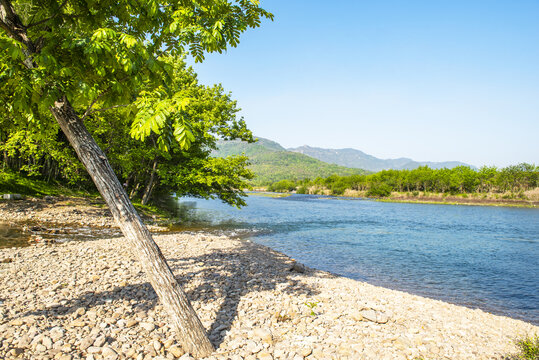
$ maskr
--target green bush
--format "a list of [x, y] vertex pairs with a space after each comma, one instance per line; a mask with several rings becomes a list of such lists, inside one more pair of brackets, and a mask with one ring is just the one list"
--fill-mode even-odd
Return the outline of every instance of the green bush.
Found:
[[516, 360], [539, 360], [539, 335], [534, 336], [523, 339], [517, 341], [516, 344], [519, 349], [519, 353], [511, 357], [511, 359]]
[[268, 188], [269, 191], [278, 192], [292, 191], [296, 189], [296, 186], [294, 182], [290, 180], [282, 180], [275, 183], [271, 184]]
[[367, 196], [380, 197], [387, 197], [391, 195], [392, 189], [392, 187], [384, 183], [380, 183], [382, 184], [373, 184], [367, 192]]
[[301, 186], [297, 188], [296, 193], [299, 194], [308, 194], [308, 190], [305, 186]]
[[334, 183], [330, 188], [333, 194], [336, 195], [342, 195], [348, 187], [347, 184], [341, 183]]

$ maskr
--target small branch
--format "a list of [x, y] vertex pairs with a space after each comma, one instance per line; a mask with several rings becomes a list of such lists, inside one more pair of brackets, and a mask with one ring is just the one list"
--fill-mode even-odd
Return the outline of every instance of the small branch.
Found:
[[13, 39], [21, 43], [27, 48], [22, 50], [26, 56], [26, 58], [23, 62], [26, 67], [31, 69], [35, 67], [32, 57], [36, 52], [35, 46], [33, 42], [28, 36], [26, 27], [22, 23], [20, 17], [15, 13], [10, 0], [0, 0], [0, 27]]
[[86, 116], [88, 116], [89, 115], [92, 108], [95, 104], [110, 88], [109, 88], [102, 93], [97, 96], [96, 99], [93, 100], [84, 113], [81, 118], [81, 120], [84, 120]]
[[0, 0], [0, 5], [3, 5], [0, 7], [4, 12], [5, 10], [5, 16], [8, 17], [14, 17], [15, 15], [11, 4], [9, 0]]
[[0, 13], [0, 28], [4, 29], [4, 31], [6, 31], [11, 37], [13, 32], [11, 30], [2, 20], [3, 17], [1, 16], [2, 14]]
[[[99, 99], [110, 91], [112, 87], [109, 87], [106, 89], [96, 97], [97, 98], [93, 100], [84, 113], [81, 118], [81, 120], [84, 120], [85, 117], [94, 112], [91, 111], [92, 108]], [[120, 80], [116, 80], [121, 83], [122, 82], [129, 77], [127, 77], [126, 75], [126, 77]]]
[[13, 11], [11, 3], [7, 0], [0, 0], [0, 28], [7, 32], [8, 35], [19, 42], [24, 43], [24, 40], [17, 30], [19, 30], [20, 24], [16, 24], [17, 18]]
[[39, 21], [38, 22], [29, 24], [27, 27], [28, 28], [42, 24], [47, 22], [53, 19], [62, 13], [59, 11], [67, 4], [68, 0], [65, 0], [58, 8], [56, 13], [50, 17]]

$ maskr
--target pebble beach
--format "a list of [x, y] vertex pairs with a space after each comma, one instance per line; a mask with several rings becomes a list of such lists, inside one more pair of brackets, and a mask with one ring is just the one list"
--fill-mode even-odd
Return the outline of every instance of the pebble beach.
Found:
[[[245, 239], [201, 232], [182, 232], [154, 236], [169, 264], [207, 330], [216, 350], [209, 359], [314, 359], [502, 359], [516, 351], [515, 339], [539, 334], [539, 327], [522, 321], [372, 285], [303, 266], [287, 256]], [[0, 359], [191, 359], [177, 343], [176, 333], [168, 325], [166, 316], [134, 255], [121, 237], [51, 244], [37, 243], [27, 247], [0, 249]], [[0, 203], [0, 219], [20, 223], [29, 219], [56, 223], [77, 221], [102, 226], [114, 226], [107, 214], [90, 206], [86, 209], [79, 204], [60, 207], [51, 202], [28, 206], [21, 203]], [[73, 221], [70, 213], [81, 218]]]

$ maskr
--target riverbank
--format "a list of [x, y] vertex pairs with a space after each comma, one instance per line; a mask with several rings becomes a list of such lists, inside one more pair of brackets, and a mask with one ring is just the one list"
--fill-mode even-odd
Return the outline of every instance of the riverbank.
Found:
[[[155, 236], [157, 241], [218, 349], [212, 359], [497, 359], [515, 351], [514, 339], [539, 333], [539, 328], [524, 322], [376, 286], [299, 266], [292, 272], [293, 260], [266, 247], [243, 240], [203, 233], [180, 233]], [[166, 317], [140, 267], [122, 238], [48, 245], [40, 244], [24, 248], [0, 249], [0, 357], [33, 359], [174, 358], [185, 356], [176, 343], [174, 332], [168, 327]], [[78, 214], [83, 222], [111, 225], [102, 208], [91, 207]], [[27, 210], [25, 216], [46, 223], [40, 210]], [[0, 212], [2, 218], [8, 214], [3, 203]]]
[[464, 195], [455, 196], [440, 194], [423, 194], [415, 195], [407, 193], [395, 193], [388, 197], [374, 198], [378, 201], [412, 203], [433, 204], [458, 205], [489, 206], [521, 207], [528, 208], [535, 208], [539, 207], [539, 201], [519, 199], [509, 199], [488, 197], [484, 197], [462, 194]]
[[[43, 197], [31, 197], [20, 200], [0, 200], [0, 220], [7, 223], [22, 224], [38, 224], [49, 225], [90, 226], [96, 228], [117, 228], [109, 209], [106, 206], [103, 200], [99, 198], [89, 197], [51, 196]], [[152, 231], [165, 231], [167, 225], [170, 220], [164, 213], [145, 207], [138, 206], [137, 209], [142, 218]]]
[[[375, 197], [368, 196], [367, 191], [345, 190], [343, 194], [335, 195], [330, 190], [318, 189], [315, 191], [310, 191], [309, 194], [317, 195], [331, 196], [339, 198], [343, 197], [368, 199], [376, 201], [389, 202], [414, 203], [427, 204], [462, 205], [485, 206], [499, 206], [514, 207], [535, 208], [539, 207], [539, 191], [534, 191], [527, 199], [509, 198], [509, 195], [495, 197], [496, 194], [463, 194], [453, 195], [437, 193], [427, 193], [419, 192], [415, 193], [403, 192], [392, 192], [389, 196]], [[282, 198], [296, 192], [270, 193], [264, 188], [260, 187], [255, 189], [252, 193], [257, 195], [262, 194], [279, 194]]]

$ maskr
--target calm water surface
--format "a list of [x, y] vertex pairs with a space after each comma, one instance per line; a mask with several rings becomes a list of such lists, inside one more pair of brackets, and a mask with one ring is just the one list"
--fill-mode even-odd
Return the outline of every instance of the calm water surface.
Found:
[[[249, 196], [247, 208], [239, 210], [215, 201], [196, 200], [195, 217], [208, 226], [249, 232], [251, 240], [271, 247], [297, 259], [306, 265], [370, 283], [501, 314], [539, 324], [539, 209], [387, 203], [364, 200], [347, 200], [307, 195], [294, 195], [284, 198]], [[188, 200], [192, 208], [194, 199], [182, 199], [183, 203]]]

